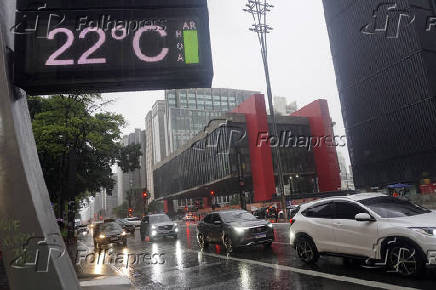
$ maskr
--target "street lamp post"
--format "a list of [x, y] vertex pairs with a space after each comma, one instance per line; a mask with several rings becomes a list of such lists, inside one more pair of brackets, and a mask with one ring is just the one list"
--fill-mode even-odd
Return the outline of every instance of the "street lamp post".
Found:
[[[272, 90], [268, 62], [268, 54], [267, 35], [273, 28], [267, 24], [267, 14], [274, 6], [268, 3], [267, 0], [249, 0], [245, 7], [248, 7], [242, 10], [249, 13], [253, 16], [254, 23], [250, 29], [250, 31], [256, 32], [261, 48], [261, 53], [264, 66], [265, 75], [267, 87], [267, 94], [270, 113], [272, 120], [272, 136], [279, 138], [275, 114], [272, 99]], [[275, 147], [273, 150], [276, 158], [278, 179], [278, 186], [281, 197], [281, 202], [285, 219], [287, 219], [286, 202], [284, 187], [281, 158], [279, 148]]]

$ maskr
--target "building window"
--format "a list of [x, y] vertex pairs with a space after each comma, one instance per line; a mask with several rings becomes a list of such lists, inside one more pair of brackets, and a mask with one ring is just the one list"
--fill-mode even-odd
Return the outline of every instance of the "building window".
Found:
[[197, 95], [197, 108], [201, 110], [204, 110], [205, 108], [205, 100], [203, 95]]
[[198, 108], [197, 107], [195, 94], [193, 93], [188, 93], [188, 107], [194, 109]]
[[188, 106], [187, 96], [186, 91], [180, 91], [179, 93], [180, 107], [185, 108], [189, 107]]
[[213, 106], [214, 110], [221, 110], [221, 103], [220, 96], [218, 96], [214, 95], [213, 98]]

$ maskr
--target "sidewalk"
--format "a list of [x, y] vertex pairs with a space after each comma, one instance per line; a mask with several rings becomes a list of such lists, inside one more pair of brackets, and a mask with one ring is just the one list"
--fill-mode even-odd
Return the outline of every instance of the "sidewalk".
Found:
[[[76, 258], [76, 245], [68, 245], [68, 252], [73, 263], [80, 283], [81, 288], [87, 290], [124, 290], [137, 289], [132, 286], [128, 277], [120, 274], [115, 267], [107, 264], [98, 264], [100, 265], [82, 263], [79, 265], [75, 264]], [[83, 248], [84, 245], [79, 243], [79, 248]], [[89, 252], [92, 252], [92, 249], [87, 248]]]

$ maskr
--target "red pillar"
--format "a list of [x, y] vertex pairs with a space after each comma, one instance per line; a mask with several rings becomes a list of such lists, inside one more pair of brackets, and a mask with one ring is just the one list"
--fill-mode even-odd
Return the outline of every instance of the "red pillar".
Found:
[[264, 95], [260, 94], [252, 96], [239, 105], [233, 112], [238, 113], [243, 113], [246, 119], [247, 133], [249, 145], [250, 159], [253, 182], [254, 194], [254, 198], [255, 202], [267, 201], [272, 199], [272, 195], [276, 192], [273, 168], [271, 147], [265, 142], [259, 143], [258, 139], [262, 134], [268, 137], [268, 126], [266, 108]]
[[203, 199], [203, 208], [207, 208], [210, 207], [209, 202], [209, 198], [207, 197], [203, 197], [202, 201]]
[[302, 117], [306, 117], [309, 119], [311, 131], [311, 137], [319, 138], [320, 144], [313, 148], [318, 178], [319, 188], [320, 192], [333, 191], [340, 189], [341, 185], [339, 164], [338, 162], [332, 125], [332, 121], [330, 115], [327, 101], [321, 99], [311, 103], [291, 115], [293, 116]]
[[169, 201], [168, 200], [164, 200], [164, 211], [167, 215], [169, 211]]
[[167, 214], [171, 215], [175, 214], [174, 206], [173, 201], [174, 200], [164, 200], [164, 212]]

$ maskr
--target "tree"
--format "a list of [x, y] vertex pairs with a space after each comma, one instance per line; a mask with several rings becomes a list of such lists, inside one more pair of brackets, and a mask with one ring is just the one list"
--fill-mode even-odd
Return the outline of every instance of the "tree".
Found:
[[[124, 173], [132, 173], [136, 169], [140, 167], [139, 158], [142, 154], [141, 153], [141, 145], [137, 144], [131, 144], [126, 146], [125, 146], [120, 149], [120, 157], [118, 163], [121, 168], [125, 168], [123, 170]], [[127, 198], [128, 202], [128, 207], [130, 208], [134, 207], [134, 212], [143, 212], [142, 211], [142, 205], [138, 211], [138, 204], [141, 205], [142, 203], [142, 193], [143, 189], [137, 188], [131, 188], [126, 191]]]
[[[29, 97], [28, 102], [37, 149], [44, 176], [52, 201], [58, 201], [58, 216], [63, 217], [66, 202], [73, 201], [78, 197], [87, 194], [93, 195], [103, 187], [109, 192], [113, 189], [114, 183], [111, 168], [117, 161], [123, 171], [133, 170], [139, 167], [139, 163], [131, 162], [126, 163], [121, 160], [130, 159], [125, 156], [125, 151], [119, 142], [122, 128], [126, 124], [123, 116], [109, 112], [103, 111], [105, 104], [99, 94], [86, 94], [82, 95], [56, 95], [48, 97]], [[130, 155], [141, 156], [138, 148], [129, 148]]]
[[140, 150], [141, 150], [141, 145], [139, 144], [129, 144], [131, 145], [124, 146], [120, 148], [119, 158], [118, 163], [125, 173], [129, 172], [133, 172], [136, 169], [140, 167], [139, 158], [142, 154]]

